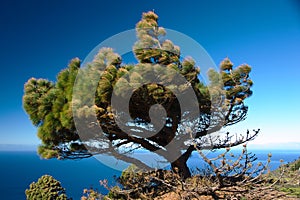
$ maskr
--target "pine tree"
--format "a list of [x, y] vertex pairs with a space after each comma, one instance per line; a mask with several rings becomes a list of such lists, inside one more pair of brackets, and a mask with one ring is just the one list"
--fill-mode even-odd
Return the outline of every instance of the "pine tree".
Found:
[[[251, 69], [250, 65], [244, 64], [234, 68], [232, 63], [227, 57], [221, 62], [219, 71], [212, 69], [208, 71], [210, 83], [206, 85], [199, 78], [200, 70], [193, 59], [189, 57], [181, 58], [180, 48], [171, 41], [162, 39], [167, 33], [164, 28], [158, 26], [158, 17], [153, 11], [142, 14], [142, 19], [136, 25], [137, 42], [133, 46], [133, 51], [138, 63], [134, 65], [122, 63], [122, 58], [110, 48], [102, 48], [94, 59], [81, 73], [81, 79], [77, 79], [76, 87], [74, 87], [74, 81], [80, 67], [80, 59], [73, 59], [68, 68], [59, 73], [56, 83], [41, 79], [31, 79], [25, 84], [24, 107], [34, 125], [38, 126], [38, 135], [43, 144], [39, 147], [39, 154], [45, 158], [82, 158], [101, 153], [108, 153], [119, 159], [139, 165], [144, 165], [139, 161], [117, 150], [132, 143], [132, 148], [142, 148], [160, 155], [170, 162], [173, 169], [177, 169], [184, 178], [191, 175], [186, 162], [196, 148], [205, 149], [219, 149], [239, 145], [254, 138], [260, 131], [256, 131], [252, 134], [247, 133], [245, 137], [239, 137], [233, 142], [228, 132], [222, 137], [218, 137], [208, 142], [203, 142], [204, 138], [224, 127], [235, 124], [245, 119], [249, 107], [244, 104], [244, 100], [252, 95], [251, 87], [253, 83], [249, 76]], [[112, 96], [118, 96], [121, 103], [129, 93], [132, 93], [129, 104], [130, 123], [129, 131], [124, 131], [116, 122], [119, 117], [112, 107]], [[196, 99], [185, 98], [188, 104], [196, 106], [200, 111], [199, 113], [189, 110], [190, 118], [182, 115], [180, 101], [173, 91], [183, 96], [188, 95], [189, 87], [195, 92]], [[144, 81], [154, 70], [156, 74], [151, 77], [162, 77], [166, 84], [175, 80], [178, 74], [184, 78], [188, 84], [166, 86], [155, 82], [142, 85], [136, 89], [135, 86]], [[153, 135], [148, 124], [162, 123], [165, 125]], [[163, 107], [166, 117], [151, 122], [151, 113], [155, 115], [160, 112]], [[74, 122], [74, 117], [80, 118], [83, 126], [91, 128], [79, 131]], [[90, 146], [88, 152], [84, 145], [88, 145], [90, 141], [98, 141], [100, 145]], [[171, 151], [176, 151], [181, 154], [175, 160]], [[176, 141], [176, 148], [167, 146], [172, 141]], [[100, 125], [102, 132], [93, 128], [95, 124]], [[84, 139], [77, 134], [81, 131], [85, 131]], [[77, 94], [80, 98], [72, 99], [72, 92]], [[88, 92], [94, 86], [96, 86], [95, 93]], [[132, 124], [138, 132], [132, 131]], [[189, 135], [193, 131], [193, 140]], [[96, 119], [92, 117], [96, 112]]]

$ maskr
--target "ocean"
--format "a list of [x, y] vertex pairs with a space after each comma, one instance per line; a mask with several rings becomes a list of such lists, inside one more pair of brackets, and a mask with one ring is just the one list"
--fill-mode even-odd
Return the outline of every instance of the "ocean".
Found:
[[[36, 182], [39, 177], [45, 174], [49, 174], [61, 182], [61, 184], [66, 190], [67, 195], [75, 200], [79, 200], [83, 193], [83, 188], [94, 188], [103, 193], [107, 193], [107, 190], [100, 186], [99, 180], [107, 179], [112, 186], [115, 182], [114, 176], [119, 176], [122, 172], [111, 168], [103, 164], [93, 157], [80, 160], [58, 160], [54, 159], [48, 160], [41, 159], [36, 152], [28, 151], [0, 151], [0, 187], [1, 199], [10, 200], [19, 200], [26, 199], [25, 192], [24, 194], [25, 189], [29, 188], [29, 184], [34, 181]], [[277, 168], [280, 164], [280, 159], [283, 159], [285, 163], [293, 161], [300, 156], [300, 150], [271, 150], [272, 154], [271, 163], [270, 167], [272, 170]], [[254, 150], [251, 152], [255, 153], [258, 158], [256, 162], [266, 163], [267, 156], [270, 151], [262, 150]], [[199, 161], [195, 153], [188, 162], [188, 165], [192, 167], [196, 166]], [[218, 153], [211, 153], [209, 157], [216, 155]], [[235, 149], [234, 153], [239, 153], [239, 151]]]
[[113, 176], [119, 176], [121, 172], [110, 168], [104, 165], [93, 157], [82, 160], [60, 160], [52, 159], [48, 160], [40, 159], [36, 152], [6, 152], [2, 151], [0, 154], [0, 178], [1, 176], [0, 189], [1, 199], [10, 200], [19, 200], [26, 199], [25, 193], [25, 189], [29, 188], [30, 183], [35, 182], [44, 174], [48, 174], [60, 181], [62, 186], [66, 189], [67, 195], [75, 200], [80, 199], [83, 193], [83, 188], [96, 188], [101, 192], [106, 193], [107, 191], [99, 185], [99, 180], [108, 179], [112, 185], [114, 180]]

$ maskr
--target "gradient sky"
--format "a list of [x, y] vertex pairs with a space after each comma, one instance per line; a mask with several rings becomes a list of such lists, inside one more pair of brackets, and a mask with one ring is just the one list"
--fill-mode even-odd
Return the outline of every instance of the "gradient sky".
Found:
[[163, 27], [179, 31], [193, 38], [203, 46], [217, 64], [227, 55], [236, 66], [247, 62], [253, 69], [251, 76], [255, 84], [253, 88], [254, 94], [246, 103], [250, 106], [247, 120], [236, 127], [232, 131], [243, 133], [246, 129], [261, 128], [261, 135], [253, 142], [258, 144], [296, 142], [300, 142], [300, 88], [300, 2], [295, 0], [237, 1], [197, 1], [167, 0], [135, 1], [125, 0], [103, 1], [97, 0], [93, 1], [59, 0], [44, 1], [36, 0], [8, 0], [1, 2], [0, 11], [0, 58], [1, 62], [0, 85], [1, 96], [0, 103], [0, 144], [38, 144], [39, 140], [36, 136], [36, 128], [32, 126], [22, 107], [23, 84], [31, 77], [55, 80], [57, 73], [67, 66], [68, 62], [74, 57], [78, 57], [83, 60], [94, 47], [107, 38], [125, 30], [132, 29], [140, 18], [142, 13], [154, 9], [159, 16], [159, 23]]

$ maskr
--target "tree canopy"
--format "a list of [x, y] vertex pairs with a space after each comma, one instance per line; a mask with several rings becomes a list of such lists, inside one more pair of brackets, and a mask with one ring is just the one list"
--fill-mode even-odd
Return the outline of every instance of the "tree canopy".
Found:
[[136, 25], [137, 42], [133, 46], [133, 52], [137, 60], [138, 64], [124, 64], [121, 57], [110, 48], [102, 48], [94, 58], [84, 69], [78, 57], [70, 61], [69, 66], [58, 74], [56, 82], [32, 78], [28, 80], [24, 87], [23, 105], [33, 124], [38, 127], [38, 136], [42, 142], [37, 152], [44, 158], [82, 158], [101, 153], [105, 153], [128, 162], [143, 166], [142, 162], [125, 154], [132, 150], [139, 149], [145, 149], [163, 157], [185, 177], [191, 176], [186, 163], [192, 152], [198, 149], [216, 149], [236, 146], [252, 139], [258, 134], [258, 130], [252, 134], [248, 132], [243, 136], [233, 139], [231, 134], [227, 133], [213, 137], [209, 137], [213, 132], [218, 132], [221, 128], [235, 124], [245, 119], [248, 109], [243, 101], [252, 95], [251, 87], [253, 83], [249, 76], [252, 68], [246, 64], [235, 67], [228, 57], [220, 63], [219, 70], [210, 69], [207, 73], [210, 82], [206, 84], [200, 78], [200, 69], [191, 57], [182, 58], [180, 48], [164, 37], [167, 33], [164, 28], [158, 25], [158, 16], [152, 11], [142, 14], [142, 18]]

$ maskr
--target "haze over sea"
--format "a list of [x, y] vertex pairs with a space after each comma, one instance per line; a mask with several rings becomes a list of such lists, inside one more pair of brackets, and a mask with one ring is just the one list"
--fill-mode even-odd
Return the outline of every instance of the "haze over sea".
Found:
[[[25, 199], [25, 189], [28, 188], [30, 183], [37, 180], [40, 176], [47, 174], [52, 175], [55, 179], [59, 180], [64, 188], [66, 188], [67, 195], [75, 200], [80, 199], [83, 189], [92, 187], [103, 193], [107, 193], [107, 191], [99, 185], [99, 180], [107, 179], [112, 186], [115, 183], [114, 176], [118, 176], [122, 173], [103, 164], [93, 157], [81, 160], [55, 160], [57, 159], [45, 160], [41, 159], [34, 150], [30, 148], [15, 149], [14, 150], [7, 148], [6, 149], [0, 148], [0, 161], [1, 159], [0, 175], [1, 179], [0, 186], [1, 199], [14, 200]], [[296, 159], [300, 156], [300, 150], [282, 150], [278, 149], [268, 150], [263, 150], [255, 149], [251, 152], [255, 153], [258, 158], [256, 162], [261, 162], [266, 163], [268, 153], [272, 152], [271, 164], [270, 166], [272, 170], [277, 168], [280, 164], [280, 159], [283, 159], [285, 163], [290, 162]], [[187, 163], [192, 167], [202, 163], [197, 157], [198, 155], [194, 154]], [[235, 149], [232, 153], [237, 154], [242, 150]], [[217, 155], [217, 152], [208, 154], [211, 156]]]

